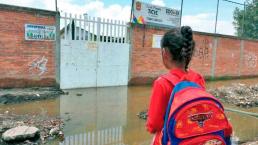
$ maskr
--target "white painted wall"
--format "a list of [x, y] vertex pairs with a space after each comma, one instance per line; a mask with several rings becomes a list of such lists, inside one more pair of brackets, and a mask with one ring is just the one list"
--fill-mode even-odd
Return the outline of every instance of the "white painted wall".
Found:
[[78, 88], [92, 87], [96, 87], [113, 86], [127, 85], [128, 81], [129, 53], [129, 44], [125, 43], [116, 43], [96, 42], [92, 42], [80, 40], [61, 40], [61, 66], [60, 81], [60, 85], [62, 89]]

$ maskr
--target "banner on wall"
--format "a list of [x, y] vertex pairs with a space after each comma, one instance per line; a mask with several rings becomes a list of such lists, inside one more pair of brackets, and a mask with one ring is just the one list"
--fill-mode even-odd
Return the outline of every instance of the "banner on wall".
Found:
[[55, 26], [41, 25], [29, 24], [25, 24], [25, 40], [29, 40], [42, 41], [55, 41], [56, 33], [56, 28]]
[[136, 0], [133, 5], [132, 12], [132, 18], [131, 22], [134, 23], [140, 24], [153, 25], [167, 27], [180, 27], [180, 11], [175, 9], [170, 9], [172, 8], [158, 6], [141, 2]]

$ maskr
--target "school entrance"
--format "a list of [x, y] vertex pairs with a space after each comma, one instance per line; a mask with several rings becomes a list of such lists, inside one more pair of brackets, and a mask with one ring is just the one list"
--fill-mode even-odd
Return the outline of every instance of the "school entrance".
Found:
[[129, 43], [128, 28], [125, 22], [121, 21], [106, 19], [91, 17], [86, 15], [77, 17], [77, 15], [74, 16], [65, 14], [65, 16], [61, 18], [61, 24], [65, 25], [61, 31], [61, 52], [60, 85], [61, 89], [81, 88], [88, 87], [95, 87], [114, 86], [127, 85], [128, 81], [129, 61]]

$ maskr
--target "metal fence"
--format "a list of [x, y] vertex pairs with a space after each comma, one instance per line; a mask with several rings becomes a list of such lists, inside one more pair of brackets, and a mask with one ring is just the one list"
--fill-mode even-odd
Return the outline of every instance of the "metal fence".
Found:
[[[249, 8], [255, 3], [255, 1], [247, 0], [240, 2], [236, 0], [209, 0], [210, 5], [206, 7], [210, 7], [215, 15], [213, 15], [208, 18], [210, 23], [207, 23], [207, 20], [203, 21], [204, 24], [202, 25], [199, 24], [202, 23], [202, 21], [198, 24], [201, 26], [197, 26], [195, 29], [197, 28], [197, 31], [209, 32], [210, 33], [221, 34], [237, 36], [244, 38], [244, 37], [248, 38], [248, 35], [243, 34], [247, 31], [246, 24], [251, 23], [246, 18], [248, 17], [246, 11]], [[181, 6], [183, 19], [184, 19], [184, 12], [191, 7], [189, 3], [194, 3], [190, 0], [177, 0], [181, 2]], [[241, 11], [243, 15], [241, 15], [239, 22], [237, 26], [232, 23], [236, 22], [234, 19], [234, 11], [238, 8], [240, 12]], [[200, 0], [193, 2], [198, 4], [203, 7], [202, 2], [206, 2], [206, 0]], [[212, 13], [207, 11], [205, 12], [203, 9], [199, 8], [199, 13]], [[205, 25], [206, 29], [202, 27], [206, 24], [210, 26], [206, 26]], [[186, 24], [191, 26], [191, 22], [190, 22]], [[190, 11], [192, 10], [187, 10]]]
[[93, 17], [86, 15], [75, 15], [69, 14], [69, 17], [66, 12], [63, 17], [62, 15], [61, 18], [61, 24], [63, 24], [61, 31], [61, 39], [70, 40], [77, 40], [96, 41], [100, 42], [121, 43], [127, 43], [128, 41], [128, 27], [126, 23], [126, 22], [118, 20], [107, 19], [98, 17]]
[[[224, 2], [232, 4], [232, 5], [243, 6], [245, 12], [245, 3], [239, 3], [234, 1], [228, 0], [217, 0], [217, 8], [216, 13], [215, 28], [214, 33], [217, 33], [217, 24], [219, 11], [219, 7], [221, 2]], [[241, 26], [242, 28], [241, 29], [243, 33], [244, 28], [245, 27]], [[245, 17], [243, 17], [242, 21], [244, 21]]]

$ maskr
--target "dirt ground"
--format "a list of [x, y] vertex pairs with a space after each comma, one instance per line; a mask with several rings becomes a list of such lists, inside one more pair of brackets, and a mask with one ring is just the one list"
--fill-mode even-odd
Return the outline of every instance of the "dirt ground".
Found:
[[26, 88], [4, 89], [0, 89], [0, 104], [10, 104], [26, 102], [38, 100], [41, 100], [55, 98], [64, 93], [62, 90], [56, 88], [50, 87], [38, 88], [40, 87], [36, 87], [32, 88]]

